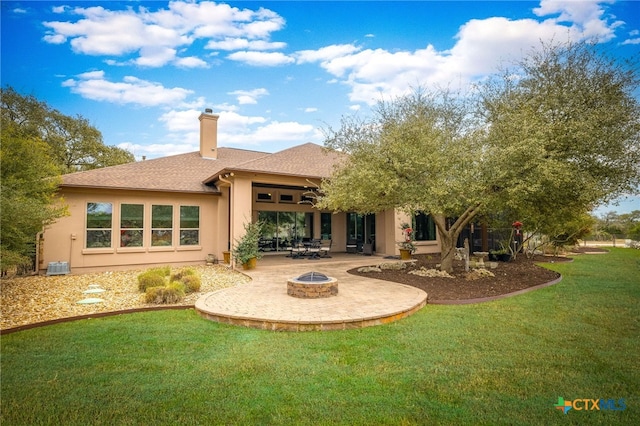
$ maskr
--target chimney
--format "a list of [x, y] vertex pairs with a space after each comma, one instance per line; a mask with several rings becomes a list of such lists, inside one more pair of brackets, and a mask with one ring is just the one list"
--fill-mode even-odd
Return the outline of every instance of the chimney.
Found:
[[202, 158], [217, 159], [217, 123], [219, 116], [212, 113], [212, 109], [207, 108], [199, 117], [200, 123], [200, 154]]

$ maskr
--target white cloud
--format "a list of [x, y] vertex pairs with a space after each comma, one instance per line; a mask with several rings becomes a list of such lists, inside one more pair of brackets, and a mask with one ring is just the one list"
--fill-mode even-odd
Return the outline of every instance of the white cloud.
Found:
[[304, 50], [296, 52], [297, 61], [298, 63], [321, 62], [329, 61], [337, 58], [344, 57], [359, 51], [359, 48], [351, 44], [342, 44], [340, 45], [332, 45], [321, 48], [317, 50]]
[[[268, 145], [272, 147], [276, 144], [306, 141], [322, 141], [322, 135], [314, 126], [295, 122], [286, 122], [270, 121], [267, 117], [243, 115], [231, 110], [224, 109], [220, 110], [214, 108], [214, 113], [219, 115], [218, 126], [218, 142], [220, 146], [233, 147], [254, 147]], [[165, 136], [168, 142], [151, 145], [152, 149], [147, 150], [146, 145], [132, 145], [128, 148], [137, 156], [145, 155], [149, 158], [160, 156], [159, 154], [168, 155], [194, 151], [198, 149], [199, 139], [199, 120], [200, 110], [190, 109], [183, 110], [171, 110], [161, 115], [158, 120], [162, 123], [169, 133]], [[174, 145], [180, 145], [181, 149], [176, 149]]]
[[172, 110], [162, 114], [158, 120], [164, 123], [165, 128], [171, 132], [197, 132], [199, 128], [199, 122], [198, 118], [203, 111], [192, 109], [187, 110]]
[[175, 65], [182, 68], [207, 68], [209, 67], [208, 63], [203, 60], [199, 58], [194, 56], [178, 58], [174, 61]]
[[380, 99], [382, 92], [387, 96], [400, 95], [417, 86], [465, 86], [488, 73], [495, 72], [499, 65], [520, 59], [534, 48], [539, 47], [541, 41], [559, 41], [589, 39], [597, 37], [602, 42], [613, 37], [614, 29], [621, 24], [607, 16], [601, 2], [591, 1], [561, 1], [543, 0], [535, 10], [535, 14], [546, 19], [525, 19], [513, 20], [501, 17], [470, 20], [459, 28], [455, 44], [450, 50], [438, 51], [431, 45], [412, 51], [390, 51], [382, 49], [361, 49], [351, 44], [327, 46], [316, 50], [305, 50], [294, 53], [298, 63], [317, 63], [333, 77], [328, 83], [340, 82], [350, 87], [349, 99], [355, 103], [373, 104]]
[[112, 82], [105, 79], [103, 71], [93, 71], [79, 75], [77, 79], [69, 79], [63, 82], [63, 86], [70, 87], [72, 92], [79, 94], [84, 98], [121, 104], [132, 104], [146, 107], [151, 106], [174, 105], [183, 103], [193, 91], [181, 88], [166, 88], [161, 84], [144, 80], [131, 76], [127, 76], [120, 82]]
[[266, 88], [260, 88], [248, 91], [244, 90], [238, 90], [227, 93], [237, 97], [238, 103], [242, 105], [245, 104], [256, 104], [259, 97], [261, 97], [269, 94]]
[[271, 148], [278, 144], [285, 144], [290, 147], [291, 142], [299, 143], [302, 141], [322, 141], [322, 136], [319, 131], [311, 125], [303, 124], [296, 122], [284, 122], [272, 121], [263, 126], [255, 128], [245, 128], [244, 131], [228, 131], [226, 125], [222, 125], [224, 116], [222, 114], [219, 121], [219, 136], [218, 141], [223, 146], [268, 146]]
[[620, 24], [617, 22], [609, 23], [604, 15], [603, 3], [613, 3], [613, 0], [583, 0], [579, 1], [571, 0], [542, 0], [539, 7], [532, 10], [537, 16], [544, 17], [552, 15], [560, 15], [556, 18], [552, 18], [553, 21], [559, 23], [565, 22], [570, 23], [581, 33], [584, 38], [596, 38], [602, 41], [607, 41], [614, 37], [613, 29]]
[[68, 20], [43, 22], [48, 31], [43, 38], [47, 43], [58, 44], [69, 42], [74, 52], [86, 55], [119, 57], [132, 56], [130, 61], [116, 61], [109, 59], [114, 63], [130, 63], [146, 67], [159, 67], [170, 64], [182, 67], [206, 67], [206, 61], [193, 56], [181, 57], [176, 52], [188, 49], [196, 39], [208, 39], [208, 49], [272, 50], [285, 48], [286, 43], [269, 41], [272, 33], [283, 28], [286, 21], [275, 12], [262, 8], [255, 11], [207, 1], [197, 3], [188, 1], [171, 1], [167, 9], [159, 9], [153, 12], [143, 6], [136, 9], [129, 7], [123, 10], [110, 10], [100, 6], [84, 8], [57, 7], [54, 11], [59, 14], [69, 13]]
[[318, 108], [312, 107], [308, 107], [304, 109], [305, 114], [306, 113], [310, 113], [317, 112], [318, 110]]
[[229, 59], [254, 66], [263, 66], [268, 67], [286, 65], [294, 62], [294, 59], [280, 52], [268, 52], [246, 51], [241, 51], [239, 52], [234, 52], [226, 57]]

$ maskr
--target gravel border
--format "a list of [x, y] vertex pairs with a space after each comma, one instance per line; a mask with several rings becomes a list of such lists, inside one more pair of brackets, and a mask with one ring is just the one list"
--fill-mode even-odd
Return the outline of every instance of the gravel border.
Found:
[[[192, 267], [200, 274], [202, 283], [200, 292], [187, 295], [181, 303], [169, 305], [157, 305], [145, 303], [144, 294], [138, 291], [137, 276], [148, 268], [133, 270], [82, 274], [78, 275], [71, 274], [65, 275], [20, 277], [0, 280], [0, 304], [2, 311], [0, 322], [0, 333], [5, 334], [11, 330], [16, 331], [32, 324], [42, 325], [54, 321], [85, 318], [92, 318], [120, 313], [149, 310], [168, 309], [182, 309], [193, 308], [197, 299], [203, 294], [249, 282], [250, 278], [221, 265], [197, 265]], [[89, 304], [80, 304], [76, 302], [89, 297], [103, 298], [103, 303]], [[84, 294], [90, 285], [102, 288], [106, 292], [95, 294]], [[171, 270], [182, 269], [178, 267]]]

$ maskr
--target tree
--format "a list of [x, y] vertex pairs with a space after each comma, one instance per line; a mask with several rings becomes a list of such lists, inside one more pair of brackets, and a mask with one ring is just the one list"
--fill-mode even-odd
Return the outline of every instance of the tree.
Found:
[[482, 110], [490, 130], [488, 139], [489, 147], [502, 164], [512, 164], [497, 171], [496, 184], [503, 196], [499, 202], [519, 216], [522, 221], [537, 229], [554, 229], [564, 221], [570, 222], [599, 205], [625, 194], [637, 193], [640, 182], [640, 107], [634, 95], [638, 88], [638, 69], [635, 63], [619, 62], [608, 58], [593, 44], [584, 42], [578, 44], [544, 45], [521, 62], [519, 70], [507, 70], [500, 79], [486, 86]]
[[47, 225], [66, 213], [66, 208], [54, 200], [58, 182], [59, 170], [49, 153], [49, 146], [40, 139], [28, 135], [19, 125], [9, 120], [5, 120], [3, 115], [0, 152], [0, 174], [1, 178], [0, 201], [2, 212], [0, 218], [1, 240], [1, 269], [3, 273], [14, 266], [25, 270], [29, 269], [34, 252], [34, 243], [36, 235]]
[[66, 213], [66, 207], [55, 196], [61, 173], [85, 170], [134, 161], [133, 155], [119, 148], [103, 145], [101, 133], [80, 116], [70, 118], [32, 96], [23, 96], [9, 87], [1, 90], [1, 145], [0, 149], [1, 187], [1, 268], [3, 272], [12, 267], [28, 269], [35, 254], [35, 237], [42, 229]]
[[532, 228], [554, 230], [564, 221], [568, 224], [597, 205], [628, 193], [636, 193], [640, 179], [640, 109], [634, 95], [638, 85], [638, 70], [631, 64], [622, 65], [608, 59], [590, 43], [544, 46], [519, 63], [518, 78], [510, 71], [482, 86], [480, 103], [473, 98], [455, 96], [447, 90], [419, 91], [389, 102], [379, 102], [370, 121], [346, 117], [338, 130], [328, 129], [325, 145], [350, 154], [348, 160], [320, 187], [318, 207], [367, 213], [393, 208], [431, 213], [440, 235], [442, 248], [442, 270], [451, 271], [456, 240], [461, 230], [480, 213], [506, 212]]
[[133, 154], [120, 148], [104, 144], [99, 130], [92, 126], [88, 120], [79, 115], [73, 117], [65, 115], [32, 96], [23, 96], [10, 87], [1, 90], [2, 100], [2, 111], [3, 119], [13, 122], [20, 126], [27, 135], [40, 138], [48, 144], [51, 156], [58, 165], [63, 173], [87, 170], [131, 162], [135, 160]]
[[447, 90], [429, 92], [419, 89], [410, 95], [378, 103], [373, 119], [367, 122], [354, 117], [343, 118], [340, 130], [329, 130], [325, 143], [328, 147], [341, 150], [349, 154], [345, 162], [331, 177], [322, 183], [317, 201], [318, 207], [341, 211], [356, 211], [362, 213], [371, 213], [394, 208], [398, 208], [410, 213], [421, 211], [432, 215], [440, 236], [442, 255], [442, 270], [451, 271], [457, 237], [464, 227], [481, 212], [492, 193], [488, 165], [492, 163], [483, 153], [485, 133], [481, 125], [474, 120], [472, 102]]

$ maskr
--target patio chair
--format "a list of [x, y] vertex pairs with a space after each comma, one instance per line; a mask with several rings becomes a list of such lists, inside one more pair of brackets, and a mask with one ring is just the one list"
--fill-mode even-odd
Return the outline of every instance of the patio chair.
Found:
[[346, 246], [346, 252], [349, 253], [357, 253], [358, 246], [357, 244], [357, 240], [353, 239], [349, 239]]
[[287, 256], [289, 256], [295, 259], [298, 259], [307, 254], [308, 249], [309, 248], [304, 245], [300, 243], [297, 243], [287, 248], [291, 254]]
[[320, 240], [312, 240], [307, 249], [306, 253], [310, 255], [310, 259], [319, 259], [320, 255], [319, 255], [321, 248], [321, 244]]
[[332, 240], [328, 240], [321, 240], [319, 252], [319, 256], [327, 258], [332, 258], [329, 254], [331, 249], [332, 244]]

